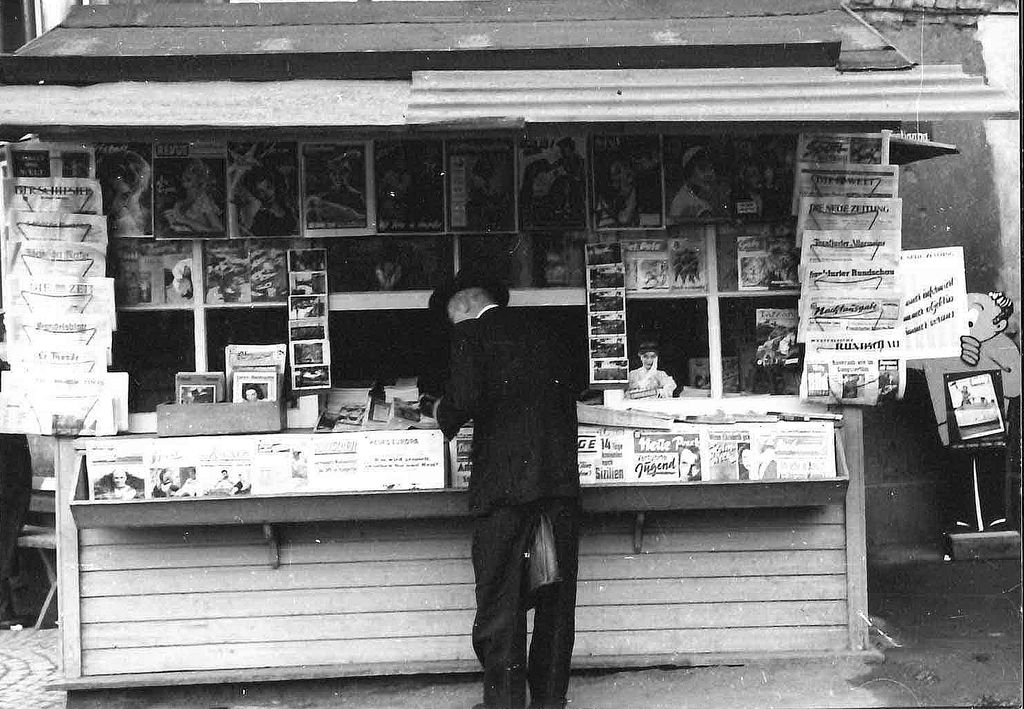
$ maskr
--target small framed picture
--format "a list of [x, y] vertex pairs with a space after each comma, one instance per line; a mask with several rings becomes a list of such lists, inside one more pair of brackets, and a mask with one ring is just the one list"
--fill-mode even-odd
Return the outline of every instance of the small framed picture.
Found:
[[232, 394], [232, 401], [236, 403], [263, 401], [277, 401], [278, 395], [277, 387], [278, 379], [276, 371], [271, 370], [265, 371], [256, 371], [236, 370], [233, 377]]
[[217, 402], [216, 391], [216, 386], [212, 385], [183, 385], [178, 387], [177, 398], [177, 404], [184, 404], [213, 403]]

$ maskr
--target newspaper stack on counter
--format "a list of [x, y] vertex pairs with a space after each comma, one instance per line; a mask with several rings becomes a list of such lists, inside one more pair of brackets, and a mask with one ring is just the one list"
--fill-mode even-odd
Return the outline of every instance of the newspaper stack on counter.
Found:
[[587, 284], [587, 309], [588, 317], [590, 386], [626, 386], [629, 366], [626, 349], [625, 271], [620, 243], [615, 241], [586, 244]]
[[0, 430], [41, 435], [112, 435], [127, 428], [127, 374], [107, 372], [116, 317], [113, 279], [107, 278], [107, 226], [93, 148], [80, 144], [27, 141], [7, 145], [4, 152], [3, 215], [0, 257], [4, 271], [3, 309], [7, 334], [7, 356], [13, 371], [4, 374], [0, 405]]
[[905, 383], [905, 344], [901, 272], [902, 222], [902, 201], [898, 196], [898, 166], [889, 165], [889, 132], [861, 134], [803, 134], [799, 137], [794, 202], [801, 255], [798, 340], [805, 344], [805, 360], [800, 392], [805, 400], [868, 405], [902, 396]]
[[327, 267], [327, 250], [322, 248], [290, 249], [288, 253], [288, 306], [289, 348], [291, 368], [290, 389], [299, 393], [329, 389], [331, 383]]
[[579, 426], [578, 449], [580, 481], [584, 485], [613, 484], [731, 482], [812, 479], [835, 477], [834, 424], [830, 421], [799, 422], [779, 421], [758, 423], [702, 424], [675, 423], [669, 430], [628, 429], [612, 427]]

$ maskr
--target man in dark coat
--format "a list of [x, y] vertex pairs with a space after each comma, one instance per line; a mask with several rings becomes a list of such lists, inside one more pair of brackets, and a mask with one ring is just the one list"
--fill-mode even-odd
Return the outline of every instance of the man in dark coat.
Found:
[[[578, 511], [577, 424], [574, 393], [570, 384], [569, 362], [555, 350], [558, 335], [538, 327], [515, 327], [506, 308], [509, 293], [504, 285], [484, 275], [461, 272], [448, 287], [439, 288], [432, 298], [432, 307], [443, 308], [454, 327], [449, 379], [439, 402], [428, 401], [446, 437], [451, 438], [470, 419], [474, 426], [469, 501], [474, 520], [472, 555], [476, 584], [477, 611], [473, 628], [473, 646], [484, 670], [484, 702], [475, 709], [522, 709], [529, 684], [531, 709], [564, 708], [574, 637], [578, 539]], [[530, 595], [527, 583], [527, 557], [542, 511], [551, 521], [561, 580]], [[526, 611], [536, 607], [532, 644], [526, 657]]]
[[[22, 621], [15, 613], [12, 584], [18, 573], [18, 553], [17, 540], [28, 515], [32, 488], [32, 468], [30, 451], [25, 434], [0, 433], [0, 630]], [[0, 371], [8, 369], [7, 362], [0, 358]]]

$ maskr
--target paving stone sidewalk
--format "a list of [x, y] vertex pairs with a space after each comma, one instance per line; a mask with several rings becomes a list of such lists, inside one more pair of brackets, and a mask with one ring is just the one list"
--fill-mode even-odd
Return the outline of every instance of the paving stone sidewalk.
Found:
[[33, 630], [29, 628], [22, 630], [0, 630], [0, 709], [65, 709], [65, 692], [45, 690], [45, 685], [58, 676], [58, 629]]

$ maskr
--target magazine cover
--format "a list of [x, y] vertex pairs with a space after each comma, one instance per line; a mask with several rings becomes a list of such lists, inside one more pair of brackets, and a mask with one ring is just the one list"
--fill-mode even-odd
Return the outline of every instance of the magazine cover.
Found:
[[144, 237], [153, 235], [153, 159], [151, 143], [101, 143], [96, 146], [96, 175], [101, 187], [103, 206], [103, 213], [106, 217], [108, 233], [110, 237]]
[[251, 303], [252, 299], [248, 245], [242, 241], [218, 241], [203, 243], [206, 293], [204, 302], [208, 304], [241, 303]]
[[371, 162], [368, 156], [369, 143], [354, 143], [325, 143], [305, 144], [302, 149], [303, 173], [303, 216], [306, 235], [312, 237], [371, 233], [374, 227], [368, 197], [372, 193], [369, 169]]
[[668, 290], [670, 284], [668, 243], [663, 239], [621, 241], [621, 245], [625, 270], [625, 288], [632, 291]]
[[756, 353], [756, 365], [763, 367], [772, 367], [797, 364], [798, 355], [797, 348], [797, 335], [799, 319], [797, 309], [779, 308], [756, 308], [755, 313], [755, 338], [758, 343]]
[[992, 437], [1002, 437], [1006, 429], [1002, 414], [1002, 394], [1001, 375], [998, 370], [978, 372], [948, 373], [944, 374], [947, 393], [947, 419], [950, 423], [950, 442], [969, 441]]
[[297, 143], [288, 141], [268, 142], [227, 142], [228, 219], [229, 235], [234, 238], [255, 237], [286, 237], [299, 235], [298, 212], [299, 177]]
[[593, 139], [592, 168], [594, 193], [593, 197], [594, 221], [597, 228], [657, 228], [662, 226], [663, 200], [660, 135], [608, 136], [597, 135]]
[[262, 240], [249, 242], [249, 280], [252, 302], [283, 302], [287, 296], [287, 244]]
[[565, 228], [582, 229], [586, 227], [586, 178], [585, 165], [586, 139], [580, 135], [524, 138], [519, 144], [518, 185], [520, 222], [523, 229]]
[[697, 389], [710, 389], [710, 365], [708, 357], [693, 357], [688, 359], [687, 364], [687, 386]]
[[226, 389], [224, 372], [177, 372], [175, 376], [176, 398], [178, 404], [201, 403], [213, 403], [225, 401]]
[[769, 285], [769, 289], [794, 289], [799, 288], [799, 259], [800, 253], [794, 234], [784, 227], [773, 227], [769, 228], [769, 234], [766, 238], [767, 262]]
[[154, 174], [154, 209], [155, 213], [154, 234], [159, 239], [190, 238], [223, 238], [227, 236], [227, 169], [223, 143], [155, 143], [154, 148], [153, 170]]
[[278, 401], [278, 383], [279, 377], [275, 368], [267, 367], [260, 369], [234, 369], [232, 379], [232, 402], [240, 403], [260, 401]]
[[512, 141], [479, 139], [477, 140], [451, 141], [447, 142], [449, 224], [452, 230], [482, 232], [510, 232], [516, 229], [513, 151]]
[[683, 482], [700, 482], [702, 478], [701, 471], [701, 436], [699, 427], [676, 424], [671, 432], [637, 430], [633, 432], [633, 452], [632, 461], [636, 480], [640, 482], [658, 482], [662, 481]]
[[[195, 475], [197, 486], [203, 496], [219, 497], [250, 494], [252, 487], [252, 473], [255, 457], [256, 441], [249, 437], [220, 437], [216, 438], [189, 442], [197, 448], [194, 454], [196, 464]], [[184, 443], [179, 439], [179, 446]]]
[[307, 437], [294, 435], [282, 436], [262, 436], [256, 439], [256, 451], [251, 473], [252, 493], [257, 494], [278, 494], [306, 490], [309, 486], [311, 443]]
[[766, 480], [828, 478], [836, 476], [835, 447], [833, 423], [827, 421], [793, 422], [780, 421], [776, 423], [751, 424], [752, 434], [749, 471], [751, 480]]
[[274, 367], [279, 377], [283, 377], [287, 360], [287, 346], [282, 343], [265, 345], [249, 344], [230, 344], [225, 347], [225, 369], [226, 383], [228, 387], [233, 387], [233, 375], [236, 370]]
[[753, 462], [750, 450], [751, 442], [751, 434], [748, 427], [735, 425], [707, 426], [707, 452], [703, 480], [710, 481], [749, 480]]
[[771, 273], [769, 255], [767, 248], [767, 238], [763, 236], [737, 236], [737, 262], [738, 284], [739, 290], [769, 290], [771, 281]]
[[86, 445], [86, 467], [89, 483], [90, 500], [121, 501], [147, 498], [148, 463], [147, 446], [140, 443], [125, 441], [114, 443], [89, 441]]
[[311, 249], [290, 249], [288, 252], [288, 269], [290, 272], [299, 271], [326, 271], [326, 267], [327, 249], [322, 249], [315, 248]]
[[442, 232], [444, 228], [444, 187], [442, 141], [425, 141], [374, 141], [374, 185], [376, 200], [378, 231], [384, 233]]
[[707, 270], [705, 240], [704, 235], [702, 231], [694, 234], [679, 234], [668, 239], [669, 284], [672, 289], [689, 290], [703, 290], [707, 288]]

